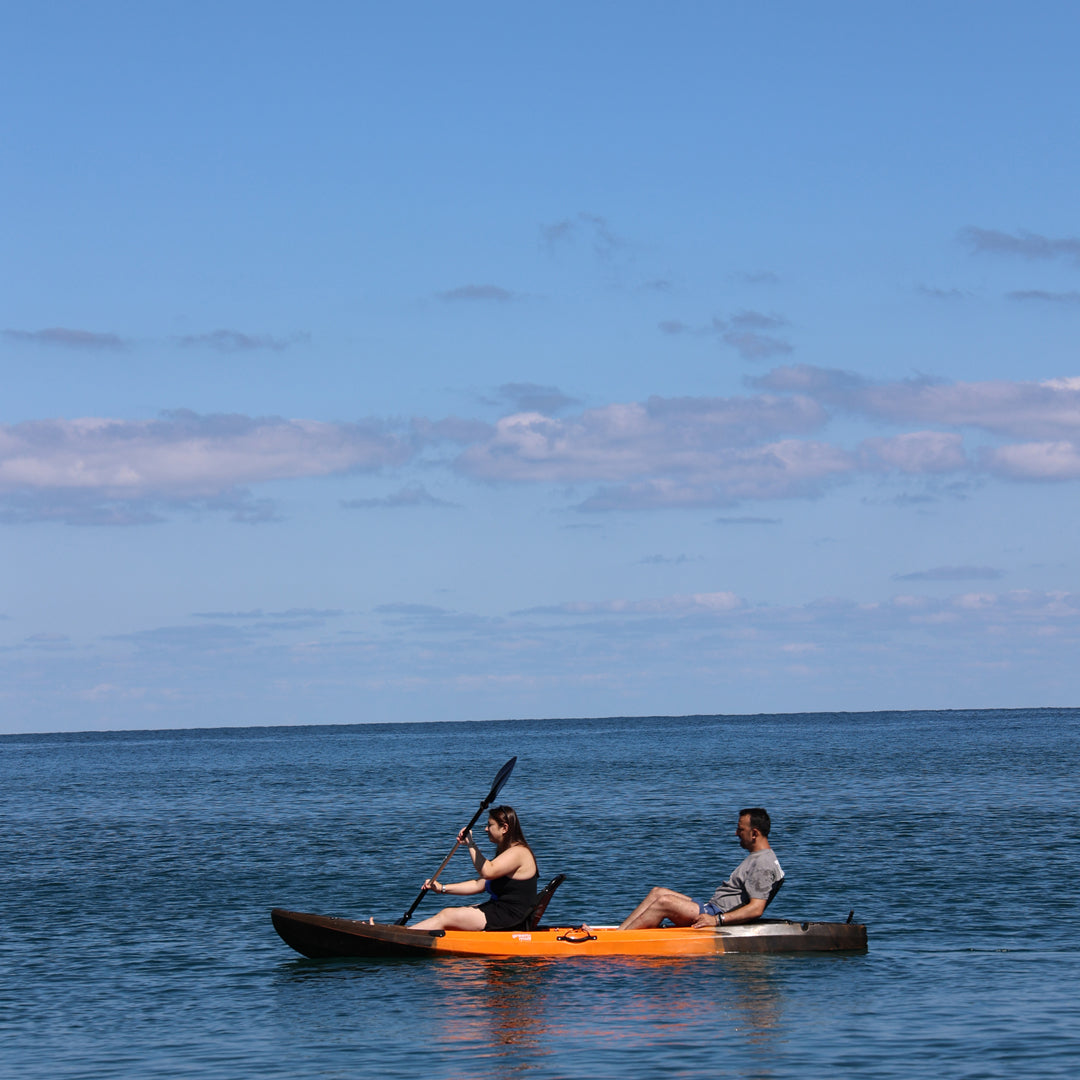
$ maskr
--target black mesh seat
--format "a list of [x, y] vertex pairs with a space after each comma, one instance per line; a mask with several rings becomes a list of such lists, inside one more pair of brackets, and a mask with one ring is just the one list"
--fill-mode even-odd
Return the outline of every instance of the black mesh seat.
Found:
[[768, 897], [766, 900], [766, 908], [770, 905], [784, 883], [785, 879], [786, 878], [782, 877], [772, 886]]
[[538, 895], [537, 902], [528, 918], [524, 921], [523, 928], [527, 930], [534, 930], [538, 928], [542, 916], [555, 892], [565, 879], [566, 874], [559, 874], [552, 879]]

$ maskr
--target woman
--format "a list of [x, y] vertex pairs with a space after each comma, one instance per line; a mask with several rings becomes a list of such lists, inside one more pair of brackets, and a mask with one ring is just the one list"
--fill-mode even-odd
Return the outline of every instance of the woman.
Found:
[[433, 916], [413, 925], [414, 929], [506, 930], [519, 928], [536, 904], [538, 872], [537, 863], [524, 837], [516, 813], [512, 807], [504, 805], [491, 809], [485, 831], [496, 847], [496, 855], [489, 861], [478, 849], [469, 830], [459, 835], [459, 840], [467, 845], [469, 854], [480, 877], [476, 879], [443, 885], [436, 880], [425, 881], [425, 887], [439, 894], [468, 896], [488, 892], [491, 898], [476, 906], [445, 908]]

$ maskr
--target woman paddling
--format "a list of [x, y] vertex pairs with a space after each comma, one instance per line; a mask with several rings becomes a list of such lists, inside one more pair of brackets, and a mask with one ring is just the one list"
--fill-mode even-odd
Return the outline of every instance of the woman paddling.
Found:
[[466, 845], [480, 878], [444, 885], [435, 880], [425, 881], [425, 887], [439, 894], [466, 896], [488, 892], [491, 898], [476, 906], [444, 908], [435, 915], [413, 925], [413, 929], [507, 930], [520, 928], [536, 904], [538, 872], [537, 863], [525, 839], [515, 811], [512, 807], [504, 805], [490, 809], [485, 831], [496, 848], [496, 855], [489, 860], [478, 850], [470, 830], [459, 835], [459, 840]]

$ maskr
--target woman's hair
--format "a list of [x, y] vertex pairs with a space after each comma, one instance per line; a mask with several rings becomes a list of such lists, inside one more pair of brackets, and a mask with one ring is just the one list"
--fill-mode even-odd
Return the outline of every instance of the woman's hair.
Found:
[[498, 854], [515, 845], [521, 845], [531, 851], [522, 831], [515, 809], [508, 805], [500, 805], [489, 810], [488, 816], [507, 829], [506, 833], [498, 848]]

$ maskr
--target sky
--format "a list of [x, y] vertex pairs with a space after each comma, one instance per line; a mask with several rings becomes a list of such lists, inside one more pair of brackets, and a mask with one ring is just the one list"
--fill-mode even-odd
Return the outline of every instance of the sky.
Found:
[[80, 3], [0, 4], [0, 733], [245, 725], [1080, 705], [1080, 357], [1080, 68], [1074, 60], [1080, 13], [1073, 3], [611, 3]]

